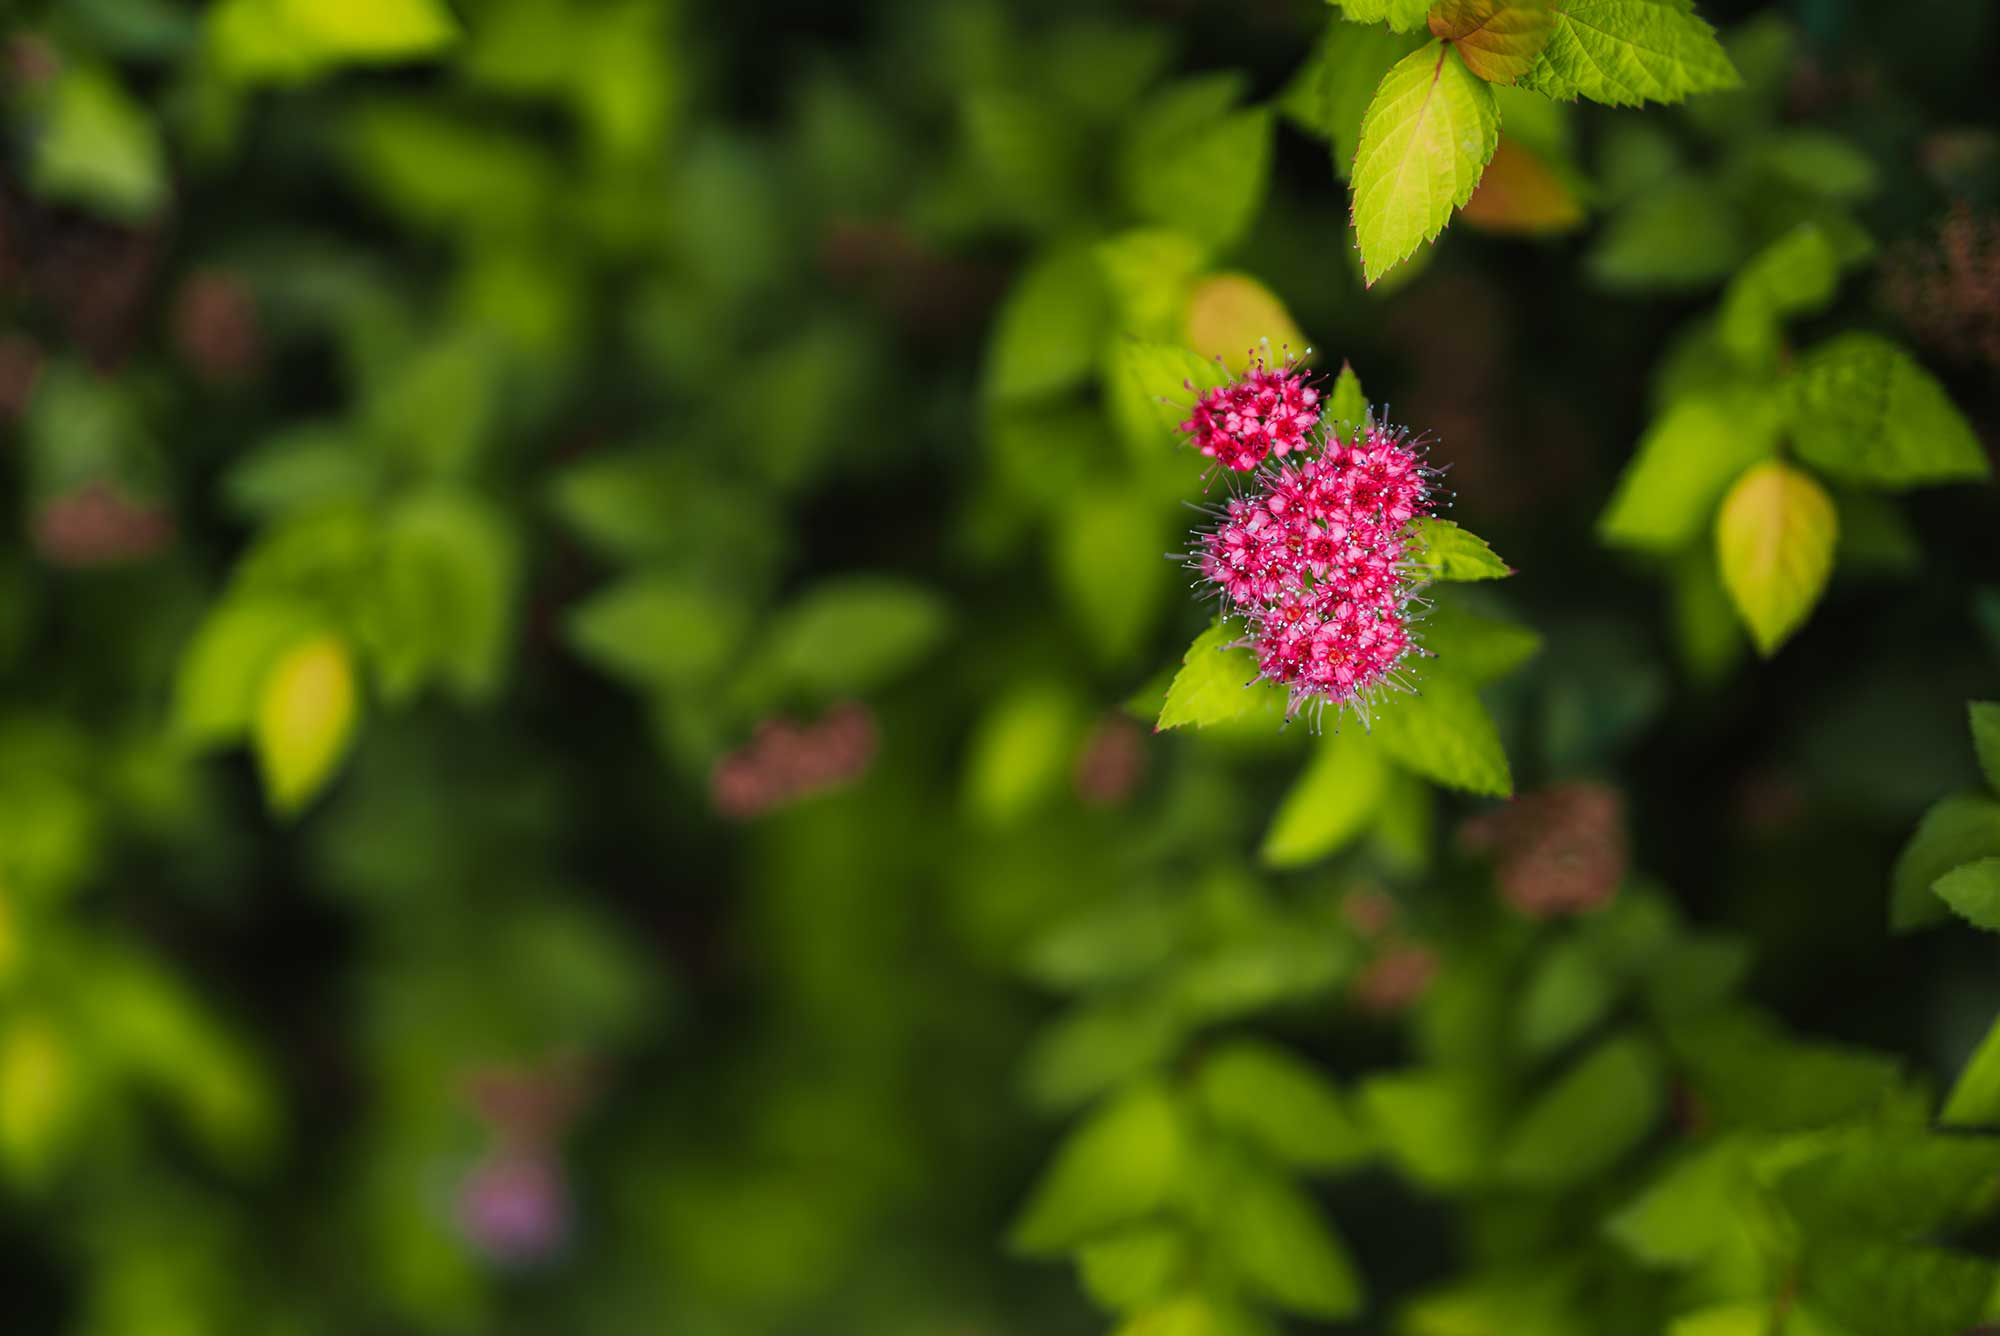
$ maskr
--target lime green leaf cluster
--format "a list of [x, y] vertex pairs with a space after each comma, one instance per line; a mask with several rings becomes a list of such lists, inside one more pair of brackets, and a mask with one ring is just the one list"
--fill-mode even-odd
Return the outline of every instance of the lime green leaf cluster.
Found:
[[1891, 927], [1910, 931], [1945, 919], [1947, 908], [1976, 926], [2000, 932], [2000, 716], [2000, 703], [1970, 702], [1968, 712], [1975, 752], [1988, 785], [1987, 791], [1952, 794], [1930, 807], [1900, 854], [1891, 876]]
[[1366, 280], [1371, 284], [1443, 229], [1452, 210], [1467, 203], [1498, 143], [1500, 117], [1490, 85], [1473, 73], [1452, 44], [1435, 40], [1402, 60], [1385, 75], [1364, 117], [1353, 175], [1353, 216]]
[[1527, 79], [1529, 86], [1549, 96], [1566, 100], [1582, 97], [1616, 106], [1635, 106], [1645, 102], [1678, 102], [1692, 94], [1737, 88], [1741, 79], [1712, 29], [1683, 0], [1558, 0], [1555, 26]]

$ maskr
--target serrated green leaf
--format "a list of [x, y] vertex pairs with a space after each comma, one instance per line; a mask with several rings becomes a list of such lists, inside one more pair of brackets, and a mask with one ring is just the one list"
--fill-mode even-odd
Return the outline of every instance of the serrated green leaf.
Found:
[[1435, 40], [1400, 61], [1384, 77], [1364, 117], [1354, 173], [1353, 215], [1366, 283], [1371, 284], [1443, 229], [1453, 209], [1466, 204], [1498, 142], [1499, 118], [1491, 87], [1472, 73], [1452, 45]]
[[1228, 1226], [1219, 1238], [1246, 1290], [1289, 1311], [1329, 1320], [1347, 1319], [1358, 1312], [1363, 1300], [1362, 1282], [1344, 1244], [1308, 1196], [1280, 1175], [1245, 1163], [1229, 1172], [1217, 1205]]
[[1417, 33], [1399, 33], [1384, 27], [1358, 25], [1335, 19], [1329, 23], [1312, 72], [1314, 125], [1329, 141], [1335, 174], [1342, 182], [1349, 179], [1359, 147], [1362, 123], [1368, 106], [1387, 71], [1421, 44], [1423, 38]]
[[1650, 1045], [1632, 1036], [1606, 1041], [1574, 1065], [1529, 1106], [1501, 1143], [1497, 1171], [1510, 1182], [1546, 1187], [1588, 1180], [1605, 1172], [1649, 1134], [1665, 1109], [1666, 1075], [1659, 1055]]
[[1377, 751], [1362, 737], [1331, 734], [1321, 739], [1309, 761], [1278, 807], [1264, 840], [1260, 856], [1267, 865], [1279, 868], [1302, 867], [1335, 854], [1363, 832], [1377, 809], [1388, 770]]
[[1338, 1171], [1367, 1159], [1374, 1151], [1373, 1136], [1351, 1116], [1337, 1088], [1315, 1068], [1277, 1046], [1255, 1041], [1236, 1041], [1205, 1058], [1195, 1084], [1203, 1109], [1216, 1126], [1240, 1136], [1283, 1163], [1307, 1171]]
[[1968, 702], [1968, 714], [1977, 758], [1990, 788], [1996, 793], [2000, 793], [2000, 702], [1976, 702]]
[[1413, 522], [1412, 563], [1425, 568], [1428, 578], [1450, 582], [1480, 581], [1507, 577], [1515, 573], [1492, 550], [1485, 541], [1451, 521], [1434, 517], [1424, 517]]
[[1511, 84], [1529, 72], [1552, 37], [1556, 24], [1555, 0], [1438, 0], [1428, 15], [1428, 27], [1435, 36], [1451, 42], [1473, 74], [1492, 84]]
[[1225, 621], [1218, 621], [1194, 641], [1170, 687], [1156, 727], [1159, 731], [1189, 725], [1204, 727], [1238, 718], [1276, 689], [1260, 682], [1257, 664], [1249, 649], [1234, 645], [1243, 634]]
[[1932, 888], [1954, 911], [1974, 925], [1992, 931], [2000, 931], [2000, 857], [1988, 857], [1959, 866], [1941, 876]]
[[1835, 507], [1823, 488], [1808, 475], [1774, 460], [1747, 469], [1726, 495], [1717, 516], [1716, 545], [1722, 580], [1761, 654], [1768, 658], [1805, 620], [1824, 591], [1831, 569], [1838, 527]]
[[1524, 84], [1551, 97], [1569, 101], [1581, 96], [1612, 105], [1635, 106], [1648, 101], [1677, 103], [1690, 94], [1736, 88], [1742, 81], [1715, 33], [1683, 0], [1558, 0], [1558, 22]]
[[1957, 866], [1984, 858], [2000, 856], [2000, 803], [1987, 793], [1950, 795], [1929, 808], [1899, 855], [1892, 872], [1891, 925], [1896, 932], [1907, 931], [1946, 919], [1948, 906], [1932, 891], [1936, 881]]
[[1477, 794], [1503, 797], [1512, 794], [1511, 770], [1493, 722], [1472, 686], [1448, 675], [1434, 674], [1423, 680], [1419, 695], [1388, 698], [1372, 717], [1370, 735], [1389, 757], [1435, 783]]
[[1890, 489], [1987, 478], [1991, 466], [1977, 436], [1938, 383], [1905, 349], [1876, 335], [1856, 331], [1822, 343], [1802, 357], [1787, 385], [1791, 432], [1800, 458], [1839, 478]]
[[1599, 538], [1608, 545], [1668, 554], [1695, 545], [1709, 527], [1717, 505], [1730, 484], [1777, 449], [1778, 403], [1771, 393], [1746, 389], [1711, 392], [1680, 399], [1652, 424], [1641, 439], [1597, 525]]
[[1026, 1253], [1052, 1253], [1066, 1250], [1103, 1231], [1147, 1216], [1169, 1200], [1184, 1169], [1184, 1136], [1180, 1113], [1163, 1087], [1148, 1083], [1127, 1092], [1095, 1112], [1065, 1140], [1033, 1190], [1012, 1231], [1013, 1246]]
[[1433, 0], [1328, 0], [1338, 5], [1345, 19], [1356, 24], [1385, 24], [1393, 31], [1400, 33], [1413, 32], [1423, 28]]
[[1328, 398], [1325, 409], [1325, 422], [1340, 439], [1349, 439], [1356, 429], [1366, 422], [1370, 407], [1359, 381], [1350, 364], [1344, 361]]

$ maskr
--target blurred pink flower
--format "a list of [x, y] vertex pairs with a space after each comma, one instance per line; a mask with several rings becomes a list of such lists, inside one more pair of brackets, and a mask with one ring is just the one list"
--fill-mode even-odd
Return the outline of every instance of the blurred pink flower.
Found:
[[803, 725], [778, 716], [759, 724], [749, 742], [719, 760], [711, 774], [711, 798], [722, 815], [742, 820], [810, 795], [838, 787], [864, 774], [875, 755], [879, 741], [873, 713], [864, 704], [849, 702], [832, 707], [817, 725]]
[[1073, 777], [1074, 790], [1082, 801], [1093, 806], [1116, 806], [1128, 800], [1143, 778], [1146, 765], [1145, 730], [1124, 714], [1112, 713], [1103, 717], [1093, 726], [1077, 759]]
[[1460, 828], [1460, 840], [1470, 851], [1494, 855], [1500, 893], [1507, 902], [1527, 916], [1541, 918], [1583, 912], [1603, 906], [1612, 899], [1627, 874], [1628, 844], [1622, 795], [1606, 785], [1580, 782], [1556, 786], [1523, 796], [1505, 806], [1469, 819]]
[[460, 1182], [456, 1196], [456, 1218], [466, 1238], [494, 1261], [517, 1266], [543, 1260], [554, 1254], [568, 1237], [571, 1213], [567, 1182], [560, 1164], [553, 1156], [504, 1152], [480, 1161]]
[[184, 279], [174, 298], [171, 314], [172, 339], [179, 355], [201, 379], [216, 386], [240, 381], [254, 371], [262, 356], [262, 335], [255, 302], [247, 286], [235, 276], [215, 271], [199, 271]]
[[43, 502], [32, 515], [31, 534], [37, 553], [52, 565], [81, 568], [130, 563], [155, 555], [171, 543], [176, 532], [172, 516], [162, 507], [134, 500], [108, 482], [94, 481]]
[[1352, 997], [1363, 1009], [1379, 1014], [1391, 1014], [1405, 1010], [1420, 1000], [1429, 987], [1438, 970], [1438, 959], [1429, 948], [1412, 942], [1389, 947], [1371, 961], [1356, 978], [1352, 986]]

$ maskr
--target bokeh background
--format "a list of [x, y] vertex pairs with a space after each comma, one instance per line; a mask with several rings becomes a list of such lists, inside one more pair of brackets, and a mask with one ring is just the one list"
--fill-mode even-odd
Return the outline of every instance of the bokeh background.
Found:
[[[1649, 563], [1605, 551], [1593, 528], [1692, 326], [1750, 255], [1803, 219], [1856, 242], [1827, 328], [1874, 328], [1913, 345], [1987, 442], [2000, 424], [2000, 13], [1984, 0], [1708, 2], [1746, 85], [1669, 110], [1507, 106], [1515, 197], [1480, 197], [1431, 252], [1364, 290], [1315, 82], [1328, 8], [1309, 1], [677, 0], [15, 0], [0, 17], [0, 489], [0, 1326], [19, 1333], [675, 1332], [983, 1336], [1100, 1331], [1117, 1321], [1011, 1226], [1077, 1111], [1146, 1071], [1184, 1071], [1215, 1031], [1274, 1035], [1342, 1088], [1436, 1050], [1440, 1029], [1501, 1006], [1540, 951], [1594, 932], [1706, 945], [1676, 960], [1815, 1040], [1875, 1049], [1916, 1090], [1948, 1081], [2000, 1007], [1991, 942], [1961, 927], [1889, 936], [1889, 868], [1928, 804], [1978, 781], [1963, 706], [2000, 680], [2000, 510], [1988, 485], [1852, 500], [1831, 596], [1773, 661]], [[1539, 633], [1539, 654], [1487, 692], [1524, 799], [1511, 808], [1401, 780], [1374, 823], [1330, 860], [1265, 837], [1314, 740], [1271, 719], [1156, 735], [1163, 678], [1209, 618], [1171, 562], [1204, 490], [1197, 459], [1145, 443], [1103, 367], [1130, 333], [1233, 359], [1260, 337], [1350, 365], [1396, 420], [1433, 434], [1455, 508], [1519, 573], [1481, 605]], [[1617, 1289], [1586, 1326], [1408, 1306], [1473, 1269], [1600, 1238], [1593, 1209], [1473, 1196], [1391, 1160], [1317, 1187], [1371, 1296], [1347, 1329], [1455, 1335], [1665, 1329], [1654, 1289]], [[1639, 1137], [1658, 1152], [1697, 1125], [1677, 1093], [1642, 1111]], [[1565, 841], [1558, 875], [1488, 857], [1537, 837]], [[1151, 1336], [1263, 1330], [1190, 1320]]]

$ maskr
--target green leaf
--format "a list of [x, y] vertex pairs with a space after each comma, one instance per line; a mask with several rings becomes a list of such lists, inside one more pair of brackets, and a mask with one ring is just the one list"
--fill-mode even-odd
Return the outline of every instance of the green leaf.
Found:
[[1117, 160], [1117, 176], [1126, 202], [1138, 216], [1173, 228], [1213, 248], [1222, 248], [1241, 238], [1260, 211], [1269, 183], [1272, 145], [1272, 111], [1263, 107], [1230, 112], [1243, 87], [1240, 77], [1227, 73], [1199, 76], [1170, 87], [1140, 108]]
[[1686, 0], [1559, 0], [1557, 25], [1524, 84], [1548, 96], [1568, 101], [1581, 96], [1612, 105], [1635, 106], [1647, 101], [1677, 103], [1690, 94], [1736, 88], [1742, 81], [1711, 27], [1693, 13]]
[[1650, 1045], [1632, 1036], [1606, 1041], [1577, 1063], [1532, 1103], [1501, 1142], [1497, 1171], [1512, 1182], [1545, 1188], [1594, 1179], [1609, 1170], [1651, 1132], [1665, 1108], [1666, 1074], [1658, 1053]]
[[1181, 668], [1170, 685], [1157, 725], [1157, 731], [1190, 725], [1203, 727], [1236, 719], [1270, 697], [1275, 688], [1260, 682], [1256, 660], [1247, 648], [1235, 645], [1242, 633], [1220, 619], [1192, 643]]
[[473, 495], [448, 491], [415, 494], [397, 507], [383, 527], [381, 567], [373, 604], [380, 621], [369, 626], [368, 642], [388, 700], [401, 700], [433, 677], [441, 677], [461, 699], [474, 702], [488, 699], [498, 688], [508, 663], [519, 562], [517, 536], [500, 511]]
[[1165, 1089], [1150, 1083], [1138, 1086], [1097, 1110], [1065, 1140], [1029, 1197], [1012, 1231], [1013, 1246], [1023, 1252], [1045, 1254], [1067, 1250], [1110, 1228], [1150, 1215], [1170, 1199], [1184, 1170], [1184, 1134], [1179, 1113]]
[[635, 686], [647, 689], [689, 688], [710, 682], [736, 659], [749, 627], [749, 610], [702, 585], [667, 571], [633, 575], [592, 596], [568, 614], [565, 635], [576, 652], [599, 668]]
[[1498, 143], [1499, 117], [1491, 87], [1472, 73], [1452, 46], [1435, 40], [1397, 63], [1383, 79], [1364, 117], [1354, 173], [1353, 212], [1366, 283], [1371, 284], [1443, 229], [1453, 209], [1465, 205]]
[[1492, 550], [1485, 541], [1449, 520], [1426, 516], [1414, 522], [1413, 562], [1428, 569], [1428, 578], [1451, 582], [1477, 581], [1507, 577], [1515, 573]]
[[1909, 931], [1947, 918], [1947, 906], [1932, 890], [1940, 878], [1958, 866], [1981, 859], [2000, 856], [2000, 802], [1988, 794], [1949, 795], [1929, 808], [1899, 855], [1892, 872], [1891, 925], [1896, 932]]
[[1993, 1182], [2000, 1177], [2000, 1139], [1872, 1127], [1843, 1132], [1817, 1148], [1818, 1152], [1786, 1168], [1776, 1182], [1779, 1198], [1808, 1232], [1867, 1232], [1906, 1238], [1930, 1235], [1970, 1218], [1990, 1204]]
[[196, 747], [236, 742], [246, 735], [256, 711], [259, 689], [280, 653], [307, 638], [318, 628], [320, 615], [308, 605], [273, 597], [234, 596], [210, 610], [183, 654], [176, 675], [173, 706], [173, 728], [176, 735]]
[[1788, 383], [1791, 432], [1800, 458], [1839, 478], [1890, 489], [1987, 478], [1991, 467], [1978, 438], [1937, 381], [1906, 350], [1879, 336], [1859, 332], [1842, 335], [1817, 346], [1802, 358]]
[[1432, 34], [1452, 43], [1472, 73], [1492, 84], [1512, 84], [1529, 72], [1552, 37], [1556, 24], [1556, 0], [1437, 0], [1427, 19]]
[[1335, 733], [1321, 738], [1312, 756], [1278, 807], [1265, 837], [1260, 856], [1267, 865], [1278, 868], [1302, 867], [1332, 855], [1361, 835], [1376, 812], [1388, 771], [1378, 752], [1364, 739]]
[[1161, 227], [1129, 230], [1099, 244], [1093, 249], [1113, 303], [1115, 328], [1130, 339], [1160, 341], [1179, 337], [1188, 293], [1206, 258], [1204, 246], [1180, 232]]
[[1653, 1175], [1641, 1194], [1605, 1222], [1606, 1234], [1635, 1258], [1653, 1267], [1687, 1269], [1735, 1241], [1752, 1179], [1750, 1146], [1743, 1137], [1724, 1137], [1696, 1147]]
[[1150, 1304], [1166, 1296], [1190, 1269], [1194, 1252], [1185, 1231], [1175, 1225], [1149, 1222], [1130, 1226], [1083, 1245], [1076, 1258], [1084, 1287], [1101, 1306], [1121, 1313]]
[[1543, 955], [1520, 998], [1518, 1029], [1523, 1050], [1537, 1056], [1552, 1054], [1574, 1041], [1604, 1018], [1619, 996], [1619, 980], [1588, 942], [1570, 940], [1556, 944]]
[[1418, 31], [1424, 25], [1433, 0], [1329, 0], [1337, 4], [1348, 21], [1360, 24], [1384, 23], [1392, 30], [1399, 33]]
[[1245, 1164], [1229, 1170], [1218, 1206], [1221, 1218], [1229, 1223], [1219, 1238], [1246, 1290], [1290, 1311], [1327, 1320], [1342, 1320], [1358, 1314], [1363, 1302], [1362, 1282], [1343, 1242], [1322, 1217], [1310, 1198], [1280, 1175]]
[[1596, 528], [1606, 545], [1668, 554], [1695, 545], [1707, 529], [1725, 490], [1750, 467], [1774, 454], [1777, 445], [1778, 403], [1768, 391], [1744, 389], [1713, 392], [1682, 398], [1666, 411], [1644, 434]]
[[1942, 1125], [1956, 1127], [2000, 1127], [2000, 1020], [1991, 1027], [1960, 1073], [1943, 1105], [1939, 1118]]
[[165, 153], [158, 131], [149, 115], [108, 72], [81, 65], [60, 75], [49, 100], [28, 172], [29, 185], [36, 195], [49, 201], [76, 204], [120, 222], [138, 223], [154, 215], [165, 200], [168, 184]]
[[1030, 682], [1021, 684], [995, 702], [979, 722], [968, 751], [965, 794], [968, 807], [982, 822], [1001, 827], [1021, 820], [1065, 781], [1086, 723], [1081, 705], [1066, 688], [1052, 683]]
[[1251, 1312], [1204, 1295], [1186, 1295], [1139, 1313], [1117, 1328], [1113, 1336], [1278, 1336], [1274, 1327]]
[[1282, 1163], [1306, 1171], [1339, 1171], [1364, 1161], [1374, 1153], [1373, 1136], [1351, 1116], [1338, 1090], [1317, 1069], [1282, 1049], [1264, 1042], [1241, 1040], [1213, 1052], [1203, 1062], [1196, 1079], [1196, 1091], [1204, 1111], [1217, 1127], [1242, 1137]]
[[756, 674], [772, 690], [807, 693], [824, 700], [876, 690], [910, 669], [936, 649], [950, 627], [950, 611], [940, 596], [918, 585], [887, 576], [853, 575], [832, 578], [815, 585], [777, 613], [756, 655]]
[[1400, 34], [1387, 28], [1332, 21], [1328, 26], [1314, 73], [1315, 118], [1318, 128], [1329, 138], [1335, 175], [1344, 182], [1350, 177], [1361, 140], [1361, 128], [1368, 105], [1387, 71], [1420, 44], [1421, 38], [1414, 34]]
[[1325, 419], [1334, 433], [1343, 440], [1348, 438], [1367, 421], [1370, 406], [1362, 390], [1357, 376], [1349, 363], [1344, 361], [1325, 405]]
[[1590, 253], [1586, 268], [1601, 287], [1620, 292], [1690, 291], [1704, 288], [1729, 276], [1746, 255], [1749, 244], [1735, 204], [1708, 180], [1677, 174], [1647, 187], [1610, 218]]
[[986, 361], [985, 389], [996, 402], [1050, 397], [1082, 385], [1092, 374], [1111, 319], [1100, 268], [1090, 247], [1066, 244], [1049, 250], [1028, 267], [1016, 281], [996, 319]]
[[1968, 702], [1968, 712], [1975, 750], [1982, 771], [1991, 789], [2000, 794], [2000, 702]]
[[292, 815], [304, 807], [336, 774], [351, 744], [360, 712], [360, 699], [352, 657], [347, 644], [335, 635], [319, 635], [296, 644], [277, 656], [259, 690], [253, 738], [268, 803], [279, 814]]
[[1753, 257], [1726, 288], [1715, 334], [1723, 347], [1745, 364], [1760, 367], [1775, 363], [1783, 319], [1824, 309], [1833, 298], [1839, 279], [1839, 260], [1823, 229], [1809, 222], [1791, 230]]
[[1076, 1107], [1167, 1063], [1185, 1038], [1187, 1027], [1172, 1005], [1155, 990], [1140, 990], [1127, 994], [1118, 994], [1075, 1008], [1037, 1035], [1023, 1062], [1021, 1084], [1028, 1101], [1039, 1110], [1060, 1111]]
[[1518, 624], [1472, 611], [1455, 601], [1440, 599], [1417, 627], [1416, 641], [1433, 656], [1428, 662], [1431, 672], [1451, 675], [1478, 687], [1508, 676], [1541, 651], [1543, 641], [1539, 633]]
[[1385, 1150], [1411, 1179], [1427, 1187], [1451, 1190], [1477, 1183], [1491, 1168], [1493, 1136], [1490, 1093], [1444, 1070], [1376, 1075], [1367, 1079], [1360, 1090], [1363, 1106]]
[[1450, 675], [1434, 674], [1423, 680], [1418, 695], [1387, 698], [1372, 717], [1370, 734], [1391, 758], [1433, 782], [1472, 793], [1501, 797], [1512, 794], [1512, 776], [1494, 724], [1473, 688]]
[[[1229, 376], [1222, 364], [1175, 345], [1119, 340], [1111, 351], [1109, 368], [1111, 408], [1134, 458], [1141, 461], [1159, 460], [1180, 441], [1178, 430], [1199, 394], [1224, 383]], [[1188, 454], [1188, 469], [1198, 469], [1200, 457]]]
[[1933, 889], [1954, 911], [1974, 925], [1992, 931], [2000, 931], [2000, 857], [1988, 857], [1958, 867], [1944, 874], [1934, 884]]
[[1787, 1130], [1822, 1127], [1848, 1120], [1880, 1107], [1897, 1088], [1896, 1060], [1868, 1051], [1830, 1044], [1808, 1043], [1792, 1037], [1760, 1013], [1742, 1007], [1713, 1012], [1671, 1028], [1667, 1036], [1688, 1081], [1717, 1127]]
[[1277, 365], [1287, 357], [1303, 358], [1311, 349], [1278, 295], [1252, 277], [1242, 273], [1217, 273], [1200, 279], [1189, 294], [1184, 330], [1185, 344], [1202, 357], [1223, 362], [1233, 374], [1242, 374], [1255, 356]]
[[1768, 658], [1805, 620], [1823, 592], [1831, 572], [1837, 532], [1837, 514], [1830, 496], [1809, 475], [1774, 460], [1747, 469], [1726, 495], [1717, 516], [1716, 543], [1722, 579], [1761, 654]]
[[1843, 1232], [1809, 1237], [1800, 1271], [1800, 1292], [1808, 1304], [1852, 1336], [1958, 1336], [1982, 1317], [2000, 1269], [1984, 1260], [1936, 1249], [1862, 1238]]
[[1104, 663], [1124, 663], [1142, 647], [1175, 581], [1175, 567], [1164, 554], [1171, 539], [1162, 527], [1160, 511], [1141, 493], [1107, 486], [1085, 489], [1058, 518], [1050, 551], [1056, 582], [1073, 620]]
[[385, 63], [424, 58], [452, 44], [459, 37], [459, 26], [442, 0], [345, 0], [335, 5], [312, 0], [225, 0], [208, 13], [208, 39], [217, 67], [231, 79], [298, 82], [340, 63]]

